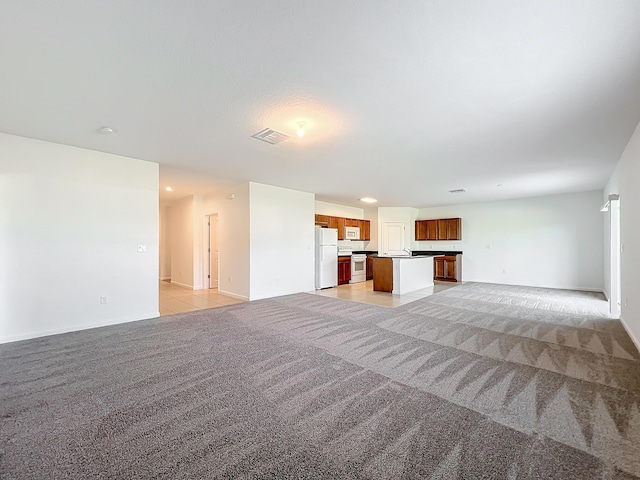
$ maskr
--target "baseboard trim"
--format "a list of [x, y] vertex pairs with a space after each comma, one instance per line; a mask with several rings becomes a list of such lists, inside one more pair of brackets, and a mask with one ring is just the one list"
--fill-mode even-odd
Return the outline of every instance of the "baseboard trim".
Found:
[[640, 341], [636, 338], [627, 324], [624, 320], [622, 316], [620, 316], [620, 321], [629, 336], [634, 344], [639, 353], [640, 351]]
[[169, 276], [167, 277], [160, 277], [161, 282], [162, 281], [171, 280], [171, 277]]
[[218, 287], [218, 292], [227, 296], [238, 299], [247, 301], [250, 299], [246, 296], [244, 296], [229, 292], [221, 290]]
[[139, 316], [122, 318], [110, 321], [106, 323], [102, 322], [97, 322], [92, 324], [67, 326], [62, 328], [48, 330], [37, 332], [32, 332], [22, 335], [18, 335], [1, 339], [0, 340], [0, 344], [10, 343], [14, 342], [34, 339], [80, 331], [91, 329], [108, 327], [126, 323], [141, 321], [160, 317], [160, 311], [155, 311], [148, 314], [144, 314]]
[[192, 286], [194, 285], [189, 285], [181, 283], [175, 281], [171, 281], [171, 284], [187, 288], [191, 290], [195, 290], [196, 289]]

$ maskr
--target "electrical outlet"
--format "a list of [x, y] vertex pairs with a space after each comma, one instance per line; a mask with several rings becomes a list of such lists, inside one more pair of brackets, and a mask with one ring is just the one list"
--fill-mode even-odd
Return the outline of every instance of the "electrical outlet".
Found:
[[147, 249], [146, 245], [138, 244], [137, 247], [137, 252], [140, 253], [144, 253], [148, 250]]
[[504, 268], [502, 271], [503, 274], [506, 274], [507, 272], [506, 268], [505, 270]]
[[108, 300], [107, 296], [100, 296], [100, 304], [107, 304]]
[[492, 247], [492, 245], [490, 244], [486, 244], [486, 249], [491, 249]]

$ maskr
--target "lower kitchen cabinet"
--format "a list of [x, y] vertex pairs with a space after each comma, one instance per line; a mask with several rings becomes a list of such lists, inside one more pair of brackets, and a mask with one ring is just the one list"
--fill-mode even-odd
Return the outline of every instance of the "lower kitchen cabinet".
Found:
[[338, 285], [349, 283], [351, 279], [351, 256], [343, 256], [338, 258]]
[[456, 255], [454, 256], [444, 256], [434, 257], [434, 280], [456, 282], [461, 281], [461, 255]]
[[373, 278], [373, 261], [370, 255], [367, 255], [366, 264], [366, 280], [372, 280]]

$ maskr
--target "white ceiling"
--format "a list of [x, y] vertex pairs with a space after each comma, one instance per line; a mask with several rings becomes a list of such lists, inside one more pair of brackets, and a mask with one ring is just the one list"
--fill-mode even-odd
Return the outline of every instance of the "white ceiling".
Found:
[[[248, 180], [316, 193], [318, 199], [358, 206], [360, 196], [375, 196], [381, 206], [426, 206], [597, 189], [602, 188], [640, 118], [640, 0], [465, 0], [451, 1], [429, 0], [393, 2], [368, 0], [294, 1], [191, 0], [27, 1], [3, 1], [0, 7], [0, 131], [123, 155], [161, 163], [161, 188], [171, 183], [176, 191], [163, 197], [209, 192], [221, 184]], [[293, 136], [275, 147], [250, 137], [267, 126]], [[304, 139], [294, 136], [298, 120], [308, 123]], [[104, 124], [118, 128], [115, 136], [95, 133]], [[468, 193], [453, 195], [446, 191], [464, 187]]]

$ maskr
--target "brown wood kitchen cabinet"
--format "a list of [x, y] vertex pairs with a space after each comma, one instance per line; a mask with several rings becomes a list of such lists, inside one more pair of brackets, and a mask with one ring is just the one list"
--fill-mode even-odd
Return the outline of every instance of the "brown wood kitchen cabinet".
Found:
[[447, 240], [461, 240], [461, 218], [450, 218], [446, 219], [441, 219], [419, 220], [415, 220], [415, 240], [426, 240], [430, 241]]
[[351, 279], [351, 256], [339, 256], [338, 259], [338, 285], [349, 283]]
[[371, 237], [370, 236], [370, 221], [368, 220], [361, 220], [359, 221], [360, 233], [360, 240], [365, 241], [370, 241]]
[[320, 215], [316, 214], [315, 217], [315, 225], [321, 226], [324, 227], [329, 227], [329, 216], [327, 215]]
[[371, 256], [372, 255], [367, 255], [366, 262], [366, 280], [372, 280], [373, 278], [373, 260]]
[[370, 241], [371, 237], [370, 230], [370, 220], [354, 219], [315, 214], [315, 225], [323, 227], [334, 228], [338, 230], [338, 240], [345, 240], [345, 226], [356, 227], [360, 227], [360, 241]]
[[434, 280], [456, 282], [461, 281], [461, 255], [456, 255], [454, 256], [442, 256], [434, 257]]

